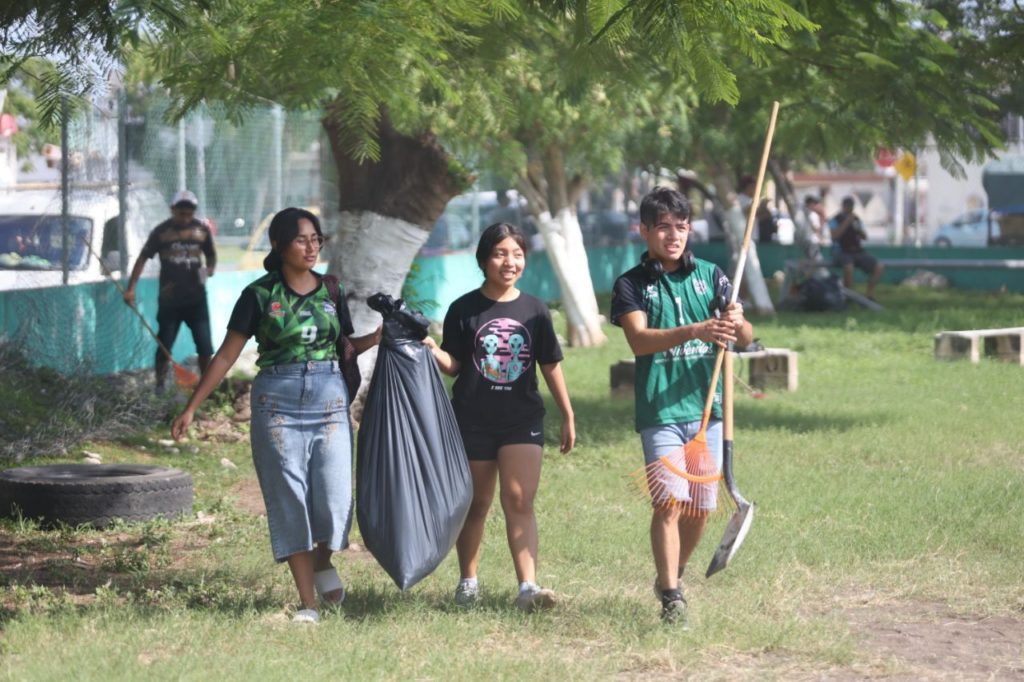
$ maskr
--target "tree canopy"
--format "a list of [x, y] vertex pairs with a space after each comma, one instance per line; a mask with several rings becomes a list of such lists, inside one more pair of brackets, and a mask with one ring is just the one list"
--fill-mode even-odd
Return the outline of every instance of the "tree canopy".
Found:
[[[75, 107], [75, 99], [106, 83], [112, 73], [117, 71], [127, 49], [140, 42], [147, 28], [157, 23], [183, 32], [182, 10], [186, 7], [200, 11], [210, 7], [210, 0], [70, 0], [55, 2], [43, 0], [9, 0], [0, 7], [0, 85], [20, 76], [39, 81], [33, 86], [39, 118], [47, 126], [56, 121], [65, 95], [72, 96], [71, 109]], [[46, 60], [52, 68], [24, 68], [39, 60]]]
[[921, 148], [932, 137], [946, 166], [956, 171], [960, 160], [979, 160], [1003, 144], [999, 121], [1013, 101], [1007, 94], [1019, 89], [1009, 63], [1021, 64], [1019, 46], [1016, 57], [999, 56], [1000, 44], [1011, 34], [1007, 24], [1021, 27], [1008, 19], [998, 23], [999, 29], [964, 28], [963, 19], [954, 13], [955, 24], [938, 8], [910, 2], [863, 3], [822, 1], [802, 3], [802, 11], [817, 29], [796, 31], [790, 39], [774, 44], [761, 65], [735, 53], [728, 62], [743, 96], [735, 106], [703, 99], [692, 109], [693, 144], [686, 157], [692, 165], [725, 166], [734, 179], [755, 166], [771, 100], [782, 102], [773, 155], [795, 164], [871, 159], [879, 146]]

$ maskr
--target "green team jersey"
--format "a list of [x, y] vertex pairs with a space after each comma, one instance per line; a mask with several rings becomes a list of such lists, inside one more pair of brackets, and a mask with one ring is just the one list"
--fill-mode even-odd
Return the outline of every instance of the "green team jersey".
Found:
[[[695, 339], [665, 351], [635, 358], [635, 426], [637, 431], [660, 425], [698, 421], [702, 419], [717, 348], [714, 344]], [[709, 319], [712, 304], [718, 294], [729, 295], [730, 285], [728, 279], [715, 264], [696, 258], [694, 272], [686, 273], [680, 269], [652, 281], [639, 265], [620, 276], [614, 285], [611, 313], [611, 321], [618, 326], [621, 315], [638, 310], [646, 314], [648, 329], [667, 329], [696, 323]], [[721, 383], [720, 379], [715, 391], [712, 413], [717, 418], [721, 418]]]
[[289, 363], [337, 359], [336, 340], [342, 331], [351, 333], [351, 322], [343, 329], [343, 319], [347, 319], [347, 307], [340, 315], [324, 283], [308, 294], [300, 295], [290, 289], [277, 271], [266, 274], [246, 287], [235, 306], [228, 328], [256, 338], [258, 343], [258, 367], [264, 367]]

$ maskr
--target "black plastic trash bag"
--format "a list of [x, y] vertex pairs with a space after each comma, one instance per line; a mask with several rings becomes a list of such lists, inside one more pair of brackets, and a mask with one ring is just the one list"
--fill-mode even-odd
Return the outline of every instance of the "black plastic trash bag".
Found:
[[358, 434], [357, 482], [356, 489], [358, 527], [368, 549], [401, 589], [406, 590], [431, 573], [451, 550], [462, 528], [472, 497], [472, 482], [465, 451], [450, 402], [430, 350], [420, 342], [427, 334], [428, 320], [418, 312], [410, 310], [403, 301], [378, 292], [367, 303], [384, 317], [381, 343]]
[[812, 276], [805, 280], [800, 286], [800, 309], [809, 312], [841, 311], [846, 309], [846, 300], [841, 287], [840, 281], [834, 274], [826, 277]]

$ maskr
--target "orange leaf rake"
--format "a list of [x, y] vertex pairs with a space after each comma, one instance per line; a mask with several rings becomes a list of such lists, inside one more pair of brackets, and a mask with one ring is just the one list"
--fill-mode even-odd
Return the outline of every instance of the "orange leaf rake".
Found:
[[631, 473], [632, 487], [656, 506], [677, 506], [683, 514], [691, 516], [707, 515], [716, 506], [718, 483], [723, 477], [720, 467], [708, 447], [706, 434], [724, 355], [723, 349], [719, 348], [703, 413], [701, 426], [695, 437], [678, 449]]

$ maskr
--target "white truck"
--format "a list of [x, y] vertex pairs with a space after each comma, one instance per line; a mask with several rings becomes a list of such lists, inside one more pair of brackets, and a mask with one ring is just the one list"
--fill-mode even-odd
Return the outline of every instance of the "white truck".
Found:
[[[60, 187], [36, 186], [0, 190], [0, 291], [58, 286], [64, 285], [64, 235]], [[112, 276], [120, 276], [121, 264], [117, 189], [81, 189], [73, 186], [69, 206], [67, 262], [68, 285], [99, 281]], [[132, 266], [152, 228], [169, 215], [169, 209], [159, 193], [149, 188], [133, 189], [127, 193], [127, 265]], [[151, 260], [147, 267], [157, 267]]]

